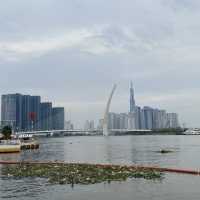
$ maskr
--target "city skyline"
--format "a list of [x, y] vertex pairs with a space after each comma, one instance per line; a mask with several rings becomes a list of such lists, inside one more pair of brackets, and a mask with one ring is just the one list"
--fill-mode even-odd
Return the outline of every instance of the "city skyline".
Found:
[[[126, 110], [118, 113], [113, 111], [109, 111], [109, 124], [108, 122], [109, 129], [148, 129], [171, 128], [176, 128], [182, 126], [179, 122], [179, 116], [174, 112], [168, 113], [163, 109], [153, 108], [149, 106], [145, 105], [143, 107], [137, 104], [135, 98], [135, 89], [133, 86], [133, 81], [130, 81], [129, 96], [129, 102], [127, 113]], [[33, 112], [40, 115], [36, 117], [40, 119], [47, 119], [39, 125], [36, 123], [33, 128], [35, 130], [45, 130], [56, 129], [49, 118], [48, 112], [52, 112], [52, 121], [56, 121], [57, 127], [62, 127], [57, 129], [62, 129], [65, 127], [69, 127], [77, 128], [85, 130], [92, 130], [99, 127], [101, 128], [101, 118], [96, 120], [92, 119], [87, 119], [81, 123], [84, 125], [82, 127], [78, 127], [77, 124], [72, 124], [71, 117], [67, 118], [64, 117], [63, 126], [56, 118], [53, 120], [53, 116], [56, 116], [57, 110], [63, 107], [52, 107], [52, 102], [47, 101], [42, 103], [41, 96], [26, 95], [18, 93], [8, 94], [2, 96], [1, 100], [8, 97], [9, 98], [15, 96], [22, 98], [22, 104], [26, 104], [22, 108], [22, 112], [30, 110], [27, 116], [23, 117], [23, 114], [21, 120], [24, 121], [24, 126], [21, 121], [17, 123], [22, 123], [22, 125], [15, 125], [22, 127], [21, 130], [26, 129], [23, 127], [28, 127], [29, 131], [32, 125], [29, 119], [29, 114]], [[156, 125], [154, 121], [150, 122], [153, 118], [153, 115], [160, 116], [159, 112], [164, 113], [165, 122], [162, 122], [166, 125], [159, 125], [161, 122]], [[111, 121], [110, 116], [117, 115], [113, 117], [119, 118], [119, 123], [115, 126], [110, 125]], [[5, 115], [6, 117], [5, 111], [1, 112], [1, 117]], [[2, 103], [1, 109], [5, 107], [6, 103]], [[30, 105], [28, 104], [36, 106], [35, 108], [31, 107], [26, 107]], [[149, 119], [148, 115], [152, 115], [152, 119]], [[63, 114], [66, 115], [65, 110], [63, 110]], [[30, 99], [34, 103], [29, 103]], [[45, 113], [42, 112], [44, 106]], [[16, 116], [20, 115], [16, 111]], [[127, 125], [119, 125], [122, 124], [127, 123]], [[116, 124], [118, 122], [111, 122]], [[37, 103], [39, 107], [37, 109]], [[48, 109], [51, 107], [51, 111]], [[71, 114], [69, 112], [69, 117]], [[121, 122], [125, 120], [126, 122]], [[10, 115], [8, 112], [8, 116]], [[38, 119], [35, 121], [39, 121]], [[175, 121], [171, 119], [175, 119]], [[42, 128], [38, 128], [41, 126]]]
[[[143, 107], [148, 107], [152, 109], [158, 109], [159, 106], [154, 106], [154, 108], [151, 106], [144, 105], [139, 103], [139, 108], [137, 103], [136, 105], [135, 94], [135, 89], [133, 86], [133, 81], [130, 81], [129, 84], [129, 103], [127, 99], [127, 108], [124, 110], [115, 109], [117, 108], [116, 100], [113, 100], [112, 104], [111, 102], [111, 108], [110, 113], [120, 113], [122, 114], [131, 112], [130, 113], [130, 114], [135, 112], [135, 107], [137, 111], [138, 107], [139, 109]], [[97, 116], [99, 116], [99, 118], [84, 118], [84, 120], [79, 123], [72, 119], [71, 115], [73, 115], [71, 109], [65, 107], [65, 123], [71, 122], [72, 123], [74, 128], [83, 129], [85, 129], [85, 125], [87, 121], [92, 121], [94, 122], [94, 126], [97, 127], [99, 126], [99, 119], [103, 118], [101, 117], [103, 116], [97, 113]], [[44, 101], [42, 101], [42, 97], [39, 95], [23, 95], [26, 96], [30, 96], [39, 97], [41, 102], [41, 104], [50, 102], [48, 100]], [[21, 96], [21, 93], [14, 93], [12, 94], [10, 93], [6, 95], [20, 94]], [[59, 106], [55, 106], [59, 104], [53, 103], [56, 105], [53, 107], [62, 107], [61, 105]], [[184, 125], [185, 127], [185, 124], [180, 123], [179, 125], [182, 126]], [[176, 113], [173, 111], [169, 112], [172, 113]], [[162, 108], [161, 108], [161, 110], [167, 110]], [[43, 99], [46, 99], [44, 96]], [[103, 109], [105, 109], [105, 104], [104, 107]], [[103, 110], [100, 112], [103, 113]], [[113, 103], [114, 101], [114, 105], [112, 105]], [[1, 107], [0, 109], [1, 111]], [[132, 109], [132, 113], [131, 111]]]
[[199, 35], [200, 26], [198, 22], [200, 4], [197, 0], [169, 1], [161, 0], [155, 1], [151, 0], [129, 1], [124, 2], [111, 0], [107, 1], [99, 0], [93, 2], [89, 0], [81, 1], [59, 1], [35, 0], [15, 2], [9, 0], [3, 2], [0, 9], [1, 14], [0, 19], [1, 23], [0, 40], [0, 67], [2, 75], [0, 81], [0, 94], [19, 92], [39, 95], [51, 100], [59, 106], [63, 106], [72, 113], [71, 118], [77, 125], [83, 127], [82, 122], [88, 118], [98, 120], [103, 114], [107, 96], [114, 82], [118, 83], [119, 87], [114, 99], [111, 110], [115, 112], [123, 112], [127, 107], [129, 95], [128, 87], [129, 81], [133, 79], [137, 94], [137, 100], [142, 105], [148, 105], [152, 107], [161, 107], [172, 112], [179, 113], [182, 122], [189, 126], [198, 127], [200, 123], [199, 116], [199, 106], [200, 98], [198, 84], [200, 71], [199, 67], [200, 61], [198, 53], [200, 40]]
[[183, 200], [199, 198], [200, 172], [199, 148], [200, 126], [200, 94], [199, 90], [200, 80], [200, 36], [200, 0], [4, 0], [0, 0], [0, 113], [0, 199], [49, 200], [98, 200], [102, 199], [119, 200], [179, 199]]
[[[172, 128], [176, 129], [181, 127], [181, 124], [179, 122], [179, 117], [177, 113], [172, 112], [170, 113], [165, 110], [161, 108], [153, 108], [146, 105], [146, 106], [141, 107], [140, 105], [136, 104], [135, 98], [135, 94], [132, 80], [130, 83], [130, 94], [129, 110], [128, 112], [124, 112], [118, 113], [109, 111], [111, 98], [116, 87], [116, 84], [115, 87], [114, 87], [108, 102], [105, 115], [103, 119], [99, 119], [98, 127], [99, 129], [103, 129], [103, 133], [107, 135], [110, 133], [106, 133], [109, 129], [134, 130], [157, 130], [161, 129]], [[90, 122], [88, 120], [86, 123], [86, 127], [92, 127], [94, 126], [90, 126]], [[105, 123], [106, 125], [107, 128], [105, 128]]]
[[63, 130], [65, 127], [65, 111], [64, 107], [53, 107], [52, 102], [48, 101], [44, 102], [41, 101], [41, 96], [26, 95], [18, 93], [12, 94], [3, 94], [1, 97], [1, 126], [7, 126], [5, 125], [11, 126], [14, 131], [23, 131], [56, 130]]

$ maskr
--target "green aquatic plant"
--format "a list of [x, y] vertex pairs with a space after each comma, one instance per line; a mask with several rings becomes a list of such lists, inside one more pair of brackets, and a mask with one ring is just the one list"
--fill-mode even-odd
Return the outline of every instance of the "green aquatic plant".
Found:
[[35, 178], [33, 177], [47, 178], [49, 183], [56, 184], [71, 184], [72, 186], [75, 184], [86, 184], [84, 185], [99, 183], [103, 182], [120, 181], [124, 181], [130, 178], [158, 179], [160, 179], [164, 176], [161, 172], [149, 169], [145, 169], [133, 168], [125, 166], [123, 167], [119, 166], [105, 165], [78, 164], [77, 164], [19, 164], [11, 166], [7, 166], [2, 169], [3, 175], [16, 178], [22, 178], [26, 177]]

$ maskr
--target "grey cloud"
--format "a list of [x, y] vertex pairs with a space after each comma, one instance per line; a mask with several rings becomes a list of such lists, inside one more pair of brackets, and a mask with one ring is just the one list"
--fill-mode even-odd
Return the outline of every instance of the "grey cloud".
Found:
[[[42, 95], [44, 99], [48, 99], [60, 105], [65, 105], [67, 110], [71, 109], [73, 113], [73, 119], [79, 124], [88, 118], [97, 119], [101, 117], [107, 97], [113, 84], [118, 82], [118, 89], [113, 102], [112, 110], [122, 112], [128, 110], [129, 86], [129, 81], [133, 79], [136, 90], [137, 103], [139, 104], [165, 108], [180, 113], [182, 120], [194, 125], [199, 124], [196, 114], [199, 96], [197, 95], [200, 71], [199, 67], [200, 61], [198, 53], [200, 41], [199, 37], [200, 27], [198, 20], [200, 7], [198, 0], [168, 0], [125, 0], [110, 0], [106, 1], [100, 0], [58, 0], [40, 0], [18, 1], [8, 0], [1, 3], [0, 12], [0, 67], [1, 71], [0, 88], [1, 93], [14, 92], [30, 93]], [[191, 95], [196, 100], [188, 99], [187, 94]], [[192, 102], [184, 105], [184, 99]]]

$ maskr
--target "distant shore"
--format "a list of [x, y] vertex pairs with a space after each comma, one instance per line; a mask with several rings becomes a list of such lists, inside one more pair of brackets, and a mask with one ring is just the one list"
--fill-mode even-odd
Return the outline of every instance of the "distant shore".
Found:
[[[147, 132], [148, 131], [140, 131], [142, 130], [134, 131], [136, 130], [132, 131], [114, 132], [114, 131], [110, 133], [110, 136], [118, 136], [135, 135], [184, 135], [185, 129], [181, 129], [181, 128], [179, 129], [161, 129], [151, 130]], [[88, 134], [80, 133], [75, 134], [69, 133], [64, 134], [63, 136], [93, 136], [102, 136], [103, 134], [103, 132], [99, 132], [94, 134], [92, 133]]]

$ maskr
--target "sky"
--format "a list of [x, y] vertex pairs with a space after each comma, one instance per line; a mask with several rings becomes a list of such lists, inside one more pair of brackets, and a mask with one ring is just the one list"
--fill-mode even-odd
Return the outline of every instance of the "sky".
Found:
[[169, 112], [178, 112], [181, 124], [186, 122], [186, 126], [200, 127], [200, 94], [199, 90], [200, 80], [200, 22], [200, 0], [41, 0], [0, 0], [0, 94], [11, 93], [17, 93], [37, 95], [41, 95], [43, 101], [52, 101], [54, 106], [64, 106], [66, 110], [66, 120], [70, 119], [74, 122], [76, 127], [81, 127], [87, 119], [97, 120], [103, 117], [106, 103], [114, 83], [118, 86], [112, 102], [111, 111], [116, 112], [128, 112], [129, 106], [129, 94], [130, 80], [134, 83], [136, 103], [141, 106], [147, 105], [156, 108], [165, 109]]

